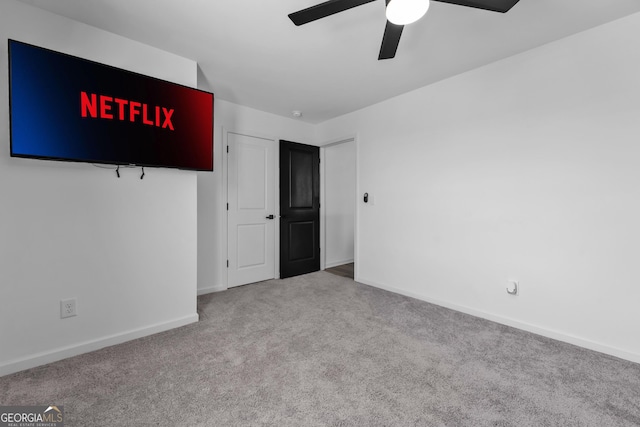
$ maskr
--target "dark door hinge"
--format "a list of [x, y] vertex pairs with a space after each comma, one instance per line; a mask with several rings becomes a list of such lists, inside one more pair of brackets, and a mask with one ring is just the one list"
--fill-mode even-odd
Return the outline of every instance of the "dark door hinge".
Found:
[[229, 266], [229, 260], [227, 260], [227, 269]]

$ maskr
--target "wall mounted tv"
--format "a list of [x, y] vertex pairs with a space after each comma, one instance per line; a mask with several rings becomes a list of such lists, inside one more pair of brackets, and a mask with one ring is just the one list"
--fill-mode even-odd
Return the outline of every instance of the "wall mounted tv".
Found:
[[213, 94], [195, 89], [9, 39], [9, 68], [11, 156], [18, 157], [123, 165], [163, 167], [203, 171], [213, 171]]

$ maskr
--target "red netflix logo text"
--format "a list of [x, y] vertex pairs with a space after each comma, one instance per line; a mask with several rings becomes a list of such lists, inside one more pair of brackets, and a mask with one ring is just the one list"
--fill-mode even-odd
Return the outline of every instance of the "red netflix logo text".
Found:
[[83, 91], [80, 94], [81, 116], [86, 117], [98, 118], [112, 120], [116, 119], [121, 121], [140, 122], [146, 125], [154, 126], [168, 129], [174, 132], [174, 127], [171, 120], [174, 110], [159, 106], [151, 107], [144, 103], [106, 96], [107, 95], [88, 94]]

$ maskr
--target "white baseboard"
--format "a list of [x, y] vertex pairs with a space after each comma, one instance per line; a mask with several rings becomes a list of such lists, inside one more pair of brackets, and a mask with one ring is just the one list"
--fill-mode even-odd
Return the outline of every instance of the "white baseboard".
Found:
[[336, 267], [341, 265], [353, 263], [354, 261], [353, 257], [352, 259], [343, 260], [341, 261], [337, 261], [329, 263], [325, 263], [325, 269]]
[[218, 286], [214, 286], [202, 288], [198, 288], [197, 290], [197, 294], [198, 296], [216, 292], [220, 292], [228, 289], [223, 285], [216, 285]]
[[595, 351], [613, 356], [633, 362], [640, 363], [640, 354], [637, 354], [579, 337], [555, 330], [544, 328], [514, 319], [456, 304], [445, 301], [434, 299], [422, 294], [407, 291], [397, 288], [380, 284], [370, 280], [359, 277], [355, 280], [367, 285], [410, 297], [467, 314], [519, 329]]
[[170, 321], [161, 323], [116, 334], [44, 352], [13, 360], [0, 365], [0, 377], [6, 375], [57, 361], [74, 356], [97, 350], [106, 347], [118, 344], [190, 324], [198, 322], [199, 318], [198, 313], [194, 314]]

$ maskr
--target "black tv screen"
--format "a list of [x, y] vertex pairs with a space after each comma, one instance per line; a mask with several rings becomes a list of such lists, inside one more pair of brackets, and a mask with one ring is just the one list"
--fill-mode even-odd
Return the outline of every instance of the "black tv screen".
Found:
[[204, 171], [213, 171], [213, 94], [195, 89], [9, 39], [9, 68], [11, 156], [19, 157], [125, 165], [165, 167]]

